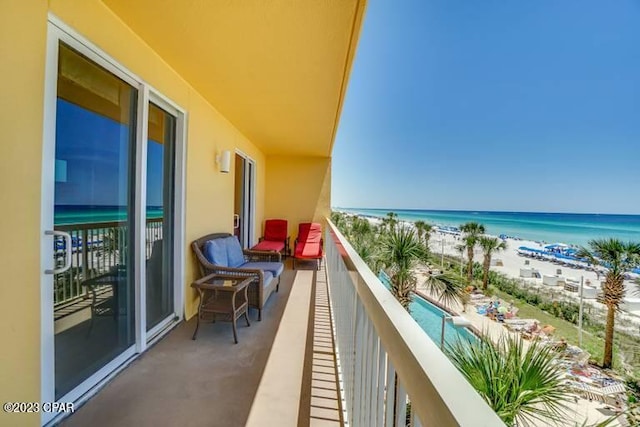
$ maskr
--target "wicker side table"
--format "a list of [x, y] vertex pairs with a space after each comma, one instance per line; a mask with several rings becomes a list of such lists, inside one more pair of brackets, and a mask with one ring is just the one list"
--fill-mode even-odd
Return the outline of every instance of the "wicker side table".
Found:
[[214, 323], [218, 315], [222, 316], [223, 320], [230, 321], [232, 325], [234, 340], [236, 344], [238, 343], [236, 322], [239, 317], [244, 315], [247, 325], [250, 326], [247, 312], [248, 306], [248, 287], [253, 279], [234, 276], [230, 276], [217, 274], [211, 274], [193, 282], [191, 286], [198, 291], [200, 299], [196, 329], [195, 330], [192, 339], [195, 340], [199, 329], [200, 321], [211, 319]]

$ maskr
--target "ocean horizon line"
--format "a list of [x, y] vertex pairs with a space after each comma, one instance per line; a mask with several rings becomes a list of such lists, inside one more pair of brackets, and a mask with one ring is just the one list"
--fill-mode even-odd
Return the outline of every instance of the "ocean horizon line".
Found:
[[469, 222], [477, 222], [484, 225], [488, 234], [509, 236], [531, 241], [560, 242], [577, 245], [587, 245], [591, 240], [607, 238], [615, 238], [625, 241], [633, 241], [640, 242], [640, 215], [622, 214], [553, 213], [549, 212], [480, 211], [410, 209], [366, 208], [350, 208], [342, 207], [334, 209], [357, 214], [380, 218], [384, 218], [388, 212], [395, 212], [400, 220], [416, 221], [421, 220], [432, 224], [458, 227], [462, 224]]
[[563, 212], [541, 211], [525, 211], [501, 210], [455, 209], [407, 208], [394, 208], [384, 207], [380, 208], [364, 207], [360, 207], [332, 206], [331, 209], [336, 210], [344, 209], [351, 210], [366, 210], [385, 211], [389, 212], [398, 211], [425, 212], [444, 212], [453, 213], [457, 212], [462, 213], [496, 213], [519, 214], [539, 214], [562, 215], [609, 216], [619, 216], [640, 217], [640, 213], [625, 213], [583, 212]]

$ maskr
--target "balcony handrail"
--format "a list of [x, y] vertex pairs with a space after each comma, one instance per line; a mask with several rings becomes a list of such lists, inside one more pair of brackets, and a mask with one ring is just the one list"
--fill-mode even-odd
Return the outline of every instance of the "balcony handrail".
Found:
[[371, 321], [382, 346], [398, 377], [398, 382], [410, 397], [412, 411], [423, 425], [452, 426], [504, 426], [503, 422], [410, 315], [384, 286], [332, 222], [327, 217], [328, 231], [327, 236], [328, 244], [335, 244], [349, 274], [354, 280], [355, 291]]

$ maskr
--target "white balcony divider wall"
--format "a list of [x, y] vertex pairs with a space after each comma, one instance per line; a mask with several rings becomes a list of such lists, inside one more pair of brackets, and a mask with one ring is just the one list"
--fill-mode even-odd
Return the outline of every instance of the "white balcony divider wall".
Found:
[[411, 401], [411, 426], [505, 426], [500, 419], [385, 287], [331, 222], [327, 220], [328, 225], [325, 235], [326, 261], [340, 379], [345, 420], [351, 426], [406, 426], [406, 403]]

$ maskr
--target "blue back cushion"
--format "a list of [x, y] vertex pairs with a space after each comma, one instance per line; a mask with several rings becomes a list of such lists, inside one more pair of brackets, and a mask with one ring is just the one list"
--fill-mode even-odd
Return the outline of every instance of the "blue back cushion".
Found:
[[204, 255], [210, 263], [220, 266], [228, 267], [229, 263], [227, 253], [227, 249], [225, 239], [215, 239], [206, 241], [204, 249]]
[[241, 246], [236, 236], [231, 236], [223, 239], [225, 241], [227, 253], [228, 262], [228, 266], [236, 268], [244, 264], [245, 262], [244, 254]]

